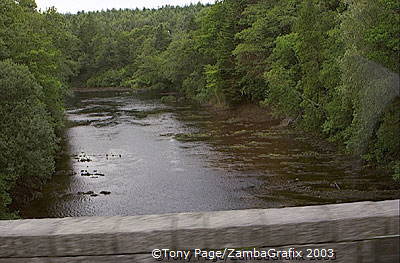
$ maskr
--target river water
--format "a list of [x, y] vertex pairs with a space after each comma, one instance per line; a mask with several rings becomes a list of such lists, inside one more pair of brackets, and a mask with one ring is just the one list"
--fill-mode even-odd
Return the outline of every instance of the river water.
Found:
[[252, 121], [230, 115], [221, 115], [203, 107], [187, 104], [163, 104], [158, 100], [125, 91], [100, 91], [94, 92], [76, 92], [69, 101], [67, 109], [68, 124], [61, 156], [58, 162], [56, 175], [44, 188], [42, 196], [20, 211], [24, 218], [133, 215], [199, 211], [207, 211], [294, 206], [346, 202], [365, 200], [379, 200], [399, 198], [399, 186], [383, 171], [363, 166], [360, 162], [345, 155], [340, 154], [324, 141], [296, 130], [280, 127], [273, 121]]

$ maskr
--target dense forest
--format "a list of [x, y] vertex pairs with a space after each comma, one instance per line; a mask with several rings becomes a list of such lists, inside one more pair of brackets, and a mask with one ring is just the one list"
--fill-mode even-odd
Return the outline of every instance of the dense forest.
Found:
[[60, 14], [54, 9], [38, 11], [34, 0], [0, 0], [0, 132], [0, 218], [13, 217], [9, 210], [10, 204], [31, 200], [35, 189], [39, 189], [54, 171], [54, 159], [63, 125], [63, 100], [71, 87], [124, 87], [176, 92], [191, 100], [216, 106], [233, 107], [245, 103], [252, 103], [269, 108], [278, 116], [291, 119], [299, 128], [325, 137], [351, 154], [358, 155], [367, 161], [390, 168], [395, 177], [400, 178], [400, 100], [399, 95], [400, 3], [396, 0], [225, 0], [206, 6], [200, 4], [183, 7], [166, 6], [160, 9], [111, 10], [73, 14]]

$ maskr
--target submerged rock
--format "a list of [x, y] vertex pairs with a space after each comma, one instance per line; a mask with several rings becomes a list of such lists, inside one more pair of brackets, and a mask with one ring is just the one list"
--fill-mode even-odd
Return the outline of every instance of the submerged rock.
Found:
[[80, 162], [90, 162], [92, 161], [86, 154], [82, 152], [82, 153], [75, 157], [75, 159], [79, 160], [77, 161]]
[[107, 195], [111, 194], [111, 192], [107, 191], [101, 191], [100, 194]]
[[92, 191], [90, 191], [84, 192], [81, 191], [76, 194], [81, 195], [91, 195], [96, 194]]
[[91, 175], [87, 170], [83, 170], [85, 171], [81, 172], [81, 176], [91, 176]]

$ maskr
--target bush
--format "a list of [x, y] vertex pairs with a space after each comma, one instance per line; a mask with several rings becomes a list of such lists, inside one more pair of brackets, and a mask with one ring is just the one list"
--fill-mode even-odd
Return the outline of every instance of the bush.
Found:
[[56, 148], [56, 139], [49, 115], [46, 111], [44, 103], [42, 101], [42, 89], [37, 83], [32, 75], [26, 66], [18, 65], [9, 60], [0, 62], [0, 114], [1, 118], [0, 125], [0, 218], [10, 218], [9, 204], [13, 201], [23, 200], [27, 199], [28, 192], [21, 193], [18, 189], [32, 189], [39, 188], [51, 175], [54, 171], [54, 156]]

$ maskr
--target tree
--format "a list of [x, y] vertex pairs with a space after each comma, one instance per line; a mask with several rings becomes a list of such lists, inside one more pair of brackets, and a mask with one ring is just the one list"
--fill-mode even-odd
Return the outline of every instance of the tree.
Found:
[[67, 39], [63, 44], [62, 40], [66, 35], [73, 38], [71, 34], [63, 33], [62, 26], [62, 22], [51, 9], [44, 15], [32, 9], [31, 1], [22, 1], [16, 2], [9, 0], [4, 0], [5, 4], [1, 11], [1, 23], [0, 38], [4, 44], [1, 59], [11, 59], [17, 63], [26, 65], [34, 76], [36, 80], [43, 88], [44, 95], [43, 98], [47, 110], [52, 118], [53, 127], [58, 130], [63, 126], [63, 105], [62, 101], [66, 92], [67, 80], [74, 70], [74, 65], [73, 58], [68, 58], [68, 53], [65, 49], [61, 50], [64, 44], [72, 42]]
[[400, 7], [399, 1], [385, 0], [374, 1], [368, 0], [348, 1], [349, 9], [345, 14], [341, 28], [346, 51], [341, 64], [343, 73], [342, 78], [343, 83], [342, 96], [348, 97], [353, 109], [352, 113], [353, 117], [345, 131], [347, 135], [347, 147], [350, 152], [364, 154], [366, 159], [384, 163], [390, 163], [394, 166], [399, 164], [400, 151], [398, 145], [398, 133], [400, 116], [399, 101], [399, 66], [398, 53], [400, 49], [399, 35], [400, 31], [398, 25], [400, 20], [398, 11]]
[[[26, 66], [17, 65], [9, 60], [0, 62], [0, 113], [2, 117], [0, 125], [0, 217], [7, 217], [8, 205], [12, 202], [11, 195], [15, 189], [26, 189], [39, 188], [52, 174], [54, 170], [54, 156], [56, 148], [56, 138], [51, 123], [50, 117], [46, 111], [45, 106], [42, 102], [43, 96], [42, 88], [38, 84]], [[13, 195], [15, 202], [20, 203], [28, 197], [21, 195]]]
[[244, 29], [240, 32], [236, 34], [238, 44], [233, 52], [236, 58], [236, 67], [241, 76], [240, 84], [242, 94], [256, 101], [265, 99], [268, 92], [268, 82], [264, 77], [265, 71], [269, 71], [272, 65], [269, 58], [275, 46], [277, 37], [291, 33], [296, 14], [298, 8], [299, 0], [281, 1], [251, 1], [242, 14], [240, 22]]
[[301, 73], [300, 62], [297, 55], [298, 49], [298, 36], [295, 32], [287, 35], [279, 37], [275, 40], [276, 46], [268, 60], [271, 64], [271, 69], [264, 75], [268, 83], [268, 95], [264, 103], [266, 103], [273, 106], [275, 112], [282, 116], [291, 117], [297, 117], [301, 116], [302, 112], [301, 104], [302, 100], [302, 91], [299, 86], [299, 82], [301, 78]]

